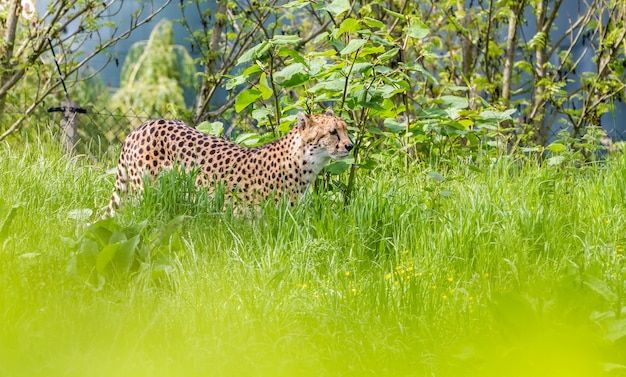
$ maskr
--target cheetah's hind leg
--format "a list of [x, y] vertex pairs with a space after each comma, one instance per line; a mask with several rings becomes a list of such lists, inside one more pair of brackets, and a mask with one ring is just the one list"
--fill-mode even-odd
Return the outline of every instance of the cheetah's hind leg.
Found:
[[101, 218], [104, 219], [114, 217], [116, 209], [120, 208], [121, 204], [121, 195], [122, 195], [128, 192], [128, 184], [127, 186], [128, 175], [126, 169], [121, 165], [117, 167], [117, 168], [115, 185], [108, 205], [105, 210], [105, 212]]

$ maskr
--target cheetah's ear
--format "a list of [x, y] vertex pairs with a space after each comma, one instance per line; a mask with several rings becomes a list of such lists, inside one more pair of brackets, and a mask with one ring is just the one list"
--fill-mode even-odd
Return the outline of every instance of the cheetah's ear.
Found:
[[333, 116], [335, 115], [333, 110], [332, 108], [328, 108], [326, 112], [326, 115]]
[[308, 115], [307, 115], [303, 112], [299, 112], [297, 115], [297, 119], [296, 126], [299, 127], [306, 128], [309, 124], [310, 119]]

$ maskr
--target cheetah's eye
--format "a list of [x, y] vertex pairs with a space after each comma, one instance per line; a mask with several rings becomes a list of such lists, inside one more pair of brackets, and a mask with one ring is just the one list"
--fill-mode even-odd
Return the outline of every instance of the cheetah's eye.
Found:
[[334, 136], [337, 136], [338, 135], [338, 131], [335, 129], [334, 129], [330, 131], [330, 134]]

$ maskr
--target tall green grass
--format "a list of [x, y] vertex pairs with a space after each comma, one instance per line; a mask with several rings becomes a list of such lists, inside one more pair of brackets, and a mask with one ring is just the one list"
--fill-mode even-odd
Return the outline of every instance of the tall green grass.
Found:
[[[32, 145], [17, 149], [3, 145], [0, 153], [0, 375], [141, 376], [249, 375], [254, 376], [386, 375], [489, 376], [611, 376], [626, 375], [626, 322], [623, 317], [626, 241], [626, 168], [621, 158], [597, 166], [572, 169], [521, 162], [504, 157], [471, 169], [463, 164], [415, 165], [409, 171], [392, 163], [369, 174], [362, 174], [351, 204], [345, 208], [341, 196], [331, 193], [309, 194], [297, 206], [269, 203], [259, 211], [231, 210], [204, 193], [193, 195], [183, 177], [172, 174], [159, 180], [139, 204], [129, 204], [112, 220], [96, 223], [98, 209], [107, 205], [113, 181], [102, 166], [93, 166], [80, 157], [68, 159], [50, 146]], [[136, 239], [136, 252], [129, 268], [97, 271], [90, 258], [81, 258], [82, 252], [104, 253], [108, 242]]]

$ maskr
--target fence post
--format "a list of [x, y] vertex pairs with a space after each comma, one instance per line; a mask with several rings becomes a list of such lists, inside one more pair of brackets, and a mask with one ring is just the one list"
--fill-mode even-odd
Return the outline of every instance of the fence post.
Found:
[[75, 110], [79, 108], [77, 101], [66, 100], [61, 103], [61, 107], [63, 111], [61, 119], [61, 139], [67, 153], [70, 154], [74, 153], [77, 140], [77, 125], [78, 121]]
[[67, 153], [70, 154], [74, 153], [77, 140], [77, 123], [78, 125], [77, 113], [87, 113], [85, 109], [79, 107], [77, 101], [71, 101], [67, 99], [61, 103], [61, 107], [52, 107], [48, 109], [48, 112], [62, 112], [60, 127], [61, 131], [61, 140]]

